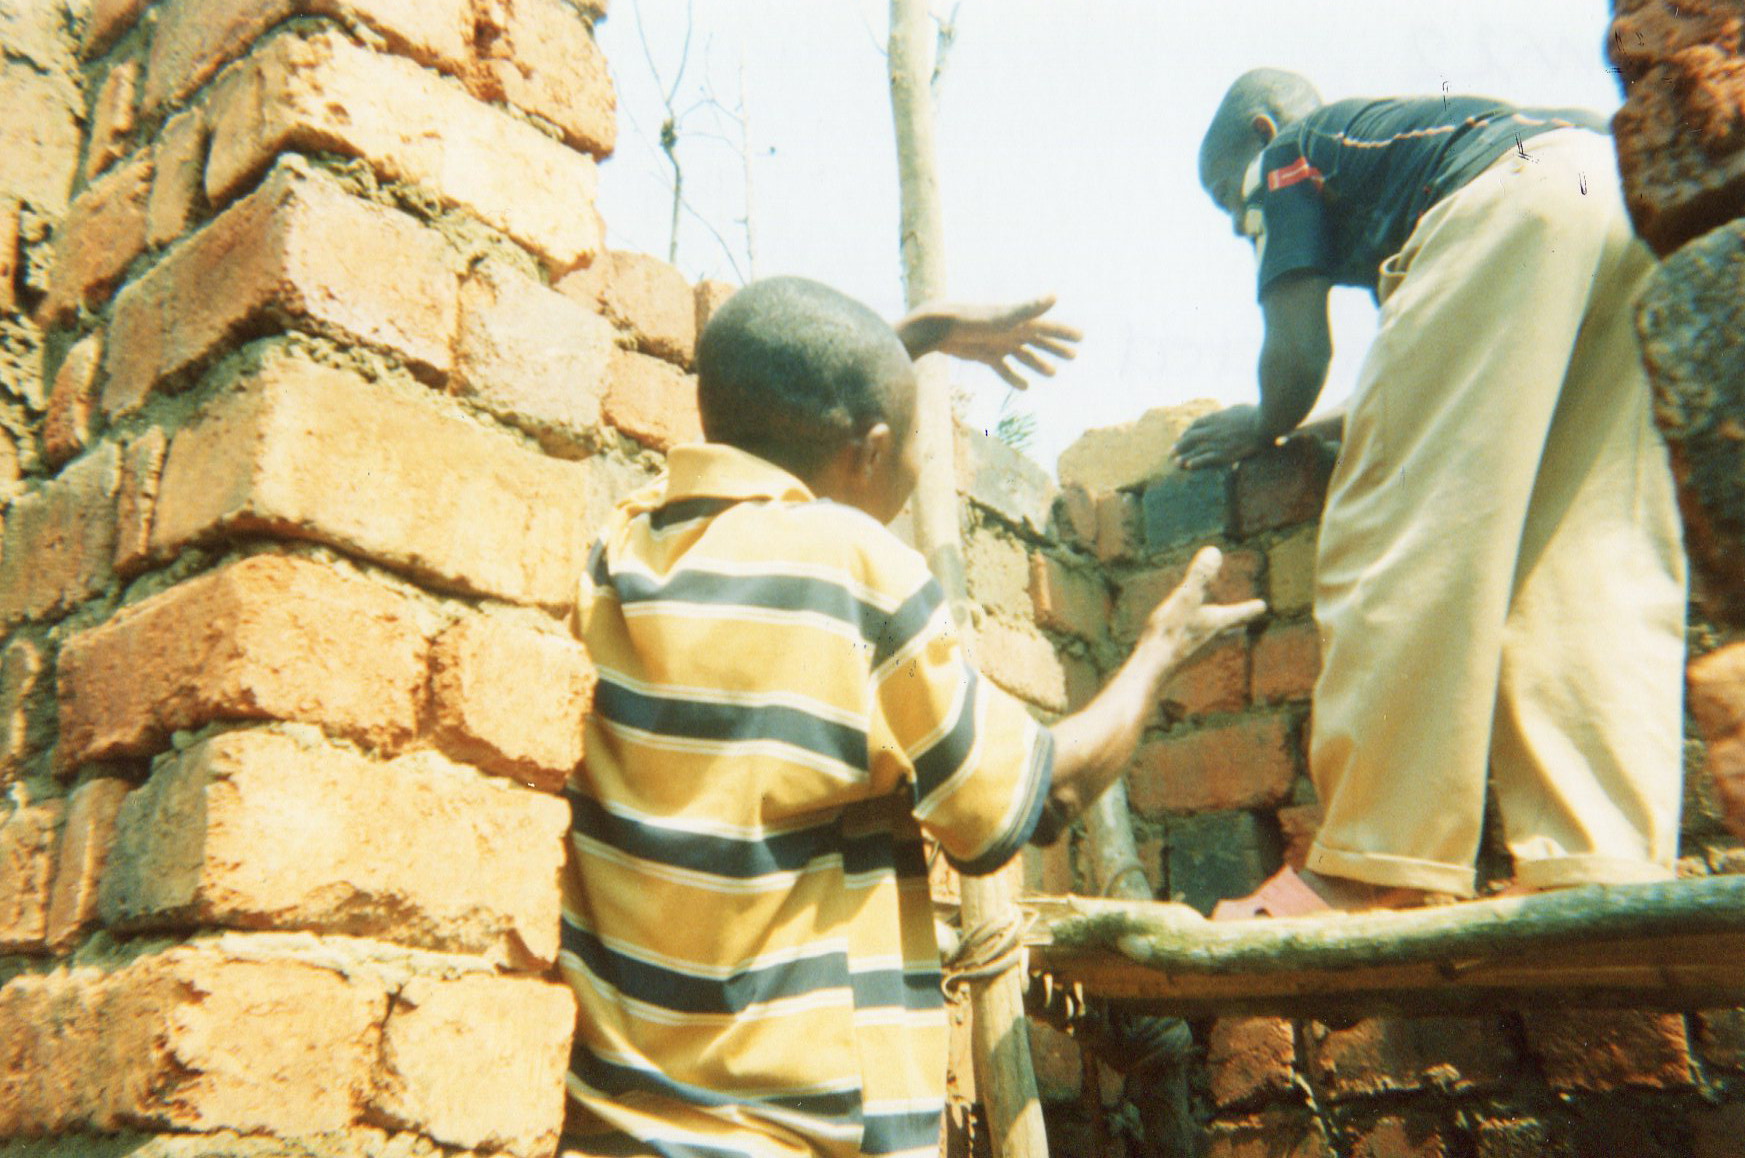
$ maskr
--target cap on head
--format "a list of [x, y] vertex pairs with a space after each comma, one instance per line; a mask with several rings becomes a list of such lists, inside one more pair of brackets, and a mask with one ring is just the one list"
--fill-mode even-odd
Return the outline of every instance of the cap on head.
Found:
[[1321, 97], [1312, 84], [1300, 75], [1279, 69], [1261, 68], [1244, 73], [1228, 89], [1203, 138], [1199, 156], [1199, 174], [1203, 188], [1212, 189], [1221, 162], [1247, 156], [1255, 147], [1254, 120], [1265, 115], [1280, 129], [1321, 107]]
[[700, 337], [696, 354], [702, 424], [707, 439], [744, 449], [805, 478], [854, 438], [881, 421], [900, 431], [908, 427], [914, 408], [914, 382], [911, 361], [892, 328], [868, 307], [818, 282], [783, 276], [754, 282], [734, 293], [712, 317]]

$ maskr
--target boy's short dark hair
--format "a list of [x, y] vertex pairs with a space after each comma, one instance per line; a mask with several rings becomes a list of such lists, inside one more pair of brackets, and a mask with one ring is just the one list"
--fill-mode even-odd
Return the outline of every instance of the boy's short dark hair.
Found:
[[802, 476], [824, 463], [852, 438], [882, 420], [899, 430], [910, 421], [913, 404], [909, 357], [891, 327], [868, 307], [822, 284], [801, 278], [785, 277], [757, 281], [734, 293], [714, 314], [699, 339], [696, 356], [702, 424], [707, 439], [741, 448]]

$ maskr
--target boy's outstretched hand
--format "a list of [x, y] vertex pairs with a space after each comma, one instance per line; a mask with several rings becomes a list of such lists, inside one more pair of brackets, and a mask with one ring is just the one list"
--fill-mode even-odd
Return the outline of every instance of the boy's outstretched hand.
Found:
[[1053, 294], [1014, 305], [995, 306], [942, 303], [925, 303], [900, 320], [894, 328], [912, 358], [935, 352], [986, 365], [1014, 388], [1026, 389], [1029, 383], [1008, 361], [1012, 359], [1044, 377], [1052, 377], [1056, 369], [1042, 355], [1064, 360], [1075, 358], [1073, 346], [1083, 338], [1078, 329], [1040, 317], [1056, 304]]

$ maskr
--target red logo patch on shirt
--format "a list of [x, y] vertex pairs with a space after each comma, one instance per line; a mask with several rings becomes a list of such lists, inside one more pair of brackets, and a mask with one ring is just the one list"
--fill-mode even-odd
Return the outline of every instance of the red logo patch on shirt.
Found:
[[1300, 158], [1289, 165], [1273, 171], [1267, 175], [1267, 185], [1269, 192], [1276, 192], [1306, 180], [1312, 181], [1318, 189], [1323, 183], [1323, 175], [1304, 158]]

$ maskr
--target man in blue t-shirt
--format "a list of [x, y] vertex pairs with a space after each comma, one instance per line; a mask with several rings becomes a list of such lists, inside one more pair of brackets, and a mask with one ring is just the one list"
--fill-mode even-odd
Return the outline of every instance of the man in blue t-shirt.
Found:
[[1666, 451], [1652, 425], [1632, 306], [1653, 261], [1629, 230], [1604, 122], [1580, 110], [1523, 108], [1478, 96], [1322, 102], [1298, 75], [1258, 69], [1231, 86], [1201, 146], [1200, 181], [1256, 250], [1265, 334], [1259, 365], [1260, 403], [1207, 415], [1182, 435], [1174, 454], [1189, 469], [1235, 464], [1295, 429], [1316, 403], [1332, 355], [1326, 305], [1332, 285], [1365, 286], [1380, 306], [1379, 332], [1358, 376], [1319, 540], [1315, 608], [1323, 639], [1323, 671], [1316, 688], [1309, 764], [1326, 814], [1303, 879], [1338, 908], [1409, 904], [1431, 893], [1473, 894], [1488, 772], [1522, 889], [1663, 879], [1671, 875], [1680, 800], [1685, 567]]

